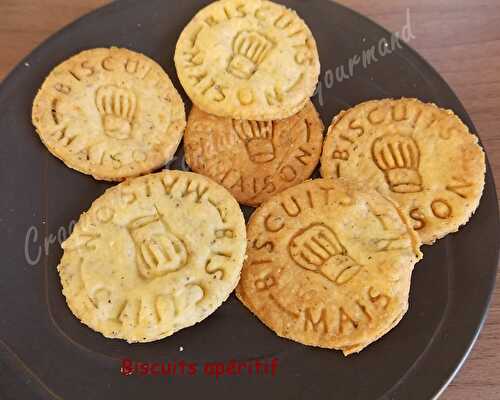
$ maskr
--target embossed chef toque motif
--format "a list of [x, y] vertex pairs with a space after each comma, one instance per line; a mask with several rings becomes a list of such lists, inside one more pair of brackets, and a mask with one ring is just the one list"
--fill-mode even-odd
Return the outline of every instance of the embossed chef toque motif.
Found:
[[230, 62], [228, 69], [235, 76], [242, 79], [248, 79], [256, 72], [259, 65], [265, 58], [270, 49], [273, 47], [273, 42], [260, 33], [255, 31], [243, 31], [238, 33], [233, 43], [233, 57]]
[[126, 139], [130, 136], [132, 128], [132, 123], [135, 116], [137, 102], [135, 94], [131, 90], [122, 88], [112, 85], [107, 85], [99, 88], [96, 95], [96, 106], [102, 118], [102, 122], [105, 134], [116, 139]]
[[274, 159], [275, 157], [275, 148], [273, 143], [274, 129], [274, 123], [270, 121], [259, 122], [255, 121], [251, 121], [233, 120], [233, 128], [239, 137], [245, 144], [249, 156], [252, 161], [258, 163], [265, 163]]
[[287, 188], [298, 184], [311, 176], [319, 160], [323, 139], [323, 123], [313, 104], [309, 101], [301, 111], [289, 118], [273, 121], [251, 121], [220, 117], [209, 114], [194, 106], [190, 113], [184, 139], [184, 149], [187, 163], [193, 171], [205, 175], [218, 182], [228, 189], [241, 204], [256, 206], [273, 195]]
[[339, 241], [334, 231], [323, 223], [315, 223], [295, 234], [290, 242], [289, 251], [292, 258], [298, 265], [306, 269], [320, 273], [329, 280], [338, 284], [344, 283], [350, 280], [360, 271], [361, 267], [347, 254], [347, 250]]
[[367, 101], [340, 113], [333, 119], [325, 139], [321, 159], [321, 176], [329, 178], [351, 180], [369, 188], [378, 190], [397, 202], [425, 244], [431, 244], [436, 240], [456, 231], [467, 222], [478, 206], [483, 191], [486, 167], [485, 156], [476, 136], [470, 132], [468, 128], [452, 111], [443, 109], [433, 104], [421, 102], [417, 99], [402, 98]]
[[320, 66], [318, 51], [314, 37], [305, 22], [292, 10], [267, 0], [220, 0], [212, 2], [198, 12], [182, 31], [176, 46], [174, 61], [180, 82], [195, 106], [207, 113], [221, 117], [253, 121], [273, 121], [290, 117], [300, 111], [313, 94], [319, 78]]
[[127, 227], [134, 241], [136, 248], [137, 265], [142, 276], [146, 278], [161, 276], [169, 272], [175, 271], [186, 265], [188, 252], [186, 246], [182, 240], [171, 233], [166, 223], [157, 211], [155, 214], [141, 217], [129, 223]]
[[238, 299], [267, 326], [280, 336], [308, 345], [341, 350], [346, 355], [358, 352], [391, 330], [403, 317], [407, 310], [410, 285], [413, 267], [421, 258], [420, 241], [395, 203], [378, 192], [343, 180], [315, 179], [287, 189], [267, 200], [253, 213], [247, 226], [248, 245], [247, 256], [236, 292]]
[[165, 165], [173, 156], [181, 140], [186, 123], [184, 104], [165, 71], [153, 60], [142, 54], [127, 49], [111, 47], [85, 50], [71, 57], [55, 67], [44, 81], [33, 102], [32, 121], [40, 138], [50, 152], [61, 160], [69, 167], [100, 180], [119, 181], [151, 172]]
[[418, 171], [420, 156], [420, 152], [417, 144], [413, 138], [397, 134], [393, 134], [380, 137], [374, 141], [372, 148], [372, 154], [374, 161], [377, 165], [384, 173], [392, 191], [400, 193], [410, 193], [422, 191], [422, 179]]
[[82, 214], [71, 235], [62, 245], [64, 253], [57, 268], [60, 276], [64, 295], [71, 311], [85, 325], [109, 338], [118, 338], [133, 342], [148, 342], [161, 339], [203, 320], [220, 306], [235, 288], [239, 279], [246, 248], [246, 234], [244, 217], [237, 202], [226, 189], [209, 179], [197, 174], [178, 171], [165, 171], [132, 179], [110, 188], [92, 204], [89, 210]]

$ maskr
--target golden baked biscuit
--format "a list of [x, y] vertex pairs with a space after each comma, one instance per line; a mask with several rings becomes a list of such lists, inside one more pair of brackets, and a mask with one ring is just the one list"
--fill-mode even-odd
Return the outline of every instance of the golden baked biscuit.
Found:
[[180, 81], [186, 92], [196, 106], [206, 112], [217, 116], [248, 120], [274, 120], [286, 118], [300, 111], [314, 92], [320, 71], [319, 57], [315, 41], [307, 25], [295, 12], [275, 3], [264, 0], [220, 0], [210, 4], [197, 13], [181, 34], [176, 47], [175, 62]]
[[479, 204], [484, 185], [485, 157], [477, 139], [453, 112], [439, 108], [433, 104], [427, 104], [415, 99], [385, 99], [365, 102], [335, 117], [329, 129], [321, 159], [321, 173], [323, 177], [359, 180], [368, 187], [384, 191], [397, 201], [405, 214], [411, 219], [413, 228], [418, 232], [423, 242], [429, 244], [449, 233], [457, 231], [459, 227], [467, 222]]
[[133, 342], [147, 342], [161, 339], [203, 320], [218, 308], [234, 289], [239, 279], [246, 247], [245, 221], [237, 202], [224, 188], [207, 178], [193, 173], [174, 171], [166, 171], [129, 180], [106, 191], [80, 218], [72, 234], [63, 244], [64, 253], [58, 268], [66, 301], [73, 314], [87, 326], [109, 338], [118, 338]]
[[249, 121], [218, 117], [206, 113], [194, 107], [189, 116], [184, 142], [186, 161], [194, 171], [210, 177], [226, 187], [236, 198], [241, 203], [252, 206], [258, 205], [276, 193], [302, 182], [311, 175], [319, 161], [323, 139], [323, 123], [310, 100], [299, 113], [284, 120], [272, 121]]
[[263, 322], [280, 336], [308, 345], [342, 350], [345, 355], [358, 352], [393, 328], [406, 312], [412, 271], [415, 263], [421, 258], [420, 241], [395, 203], [374, 190], [363, 191], [344, 180], [317, 179], [305, 182], [277, 194], [258, 208], [252, 216], [247, 226], [248, 251], [237, 292], [238, 298]]
[[90, 175], [97, 179], [116, 181], [150, 172], [161, 167], [172, 158], [180, 142], [186, 122], [183, 102], [167, 75], [157, 63], [142, 54], [119, 48], [98, 48], [84, 51], [61, 63], [49, 74], [35, 98], [32, 111], [32, 120], [37, 132], [49, 151], [71, 168]]

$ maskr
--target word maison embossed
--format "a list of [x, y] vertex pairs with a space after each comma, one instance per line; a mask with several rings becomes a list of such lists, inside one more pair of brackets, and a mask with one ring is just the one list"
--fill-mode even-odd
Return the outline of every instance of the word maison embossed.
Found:
[[196, 106], [206, 112], [217, 116], [260, 121], [267, 121], [287, 118], [300, 111], [314, 92], [319, 77], [320, 63], [315, 41], [308, 27], [296, 13], [282, 6], [266, 0], [221, 0], [210, 4], [197, 13], [181, 34], [177, 44], [174, 58], [179, 78], [186, 92]]
[[[236, 288], [236, 297], [277, 335], [307, 345], [340, 350], [346, 355], [359, 352], [394, 328], [407, 312], [413, 267], [422, 258], [421, 243], [430, 244], [465, 224], [477, 208], [484, 188], [485, 156], [476, 138], [454, 113], [414, 99], [389, 99], [368, 101], [336, 115], [323, 139], [324, 124], [311, 100], [318, 82], [320, 63], [315, 40], [306, 23], [292, 10], [267, 0], [216, 0], [200, 10], [184, 28], [175, 47], [174, 61], [179, 80], [193, 104], [187, 123], [182, 99], [162, 67], [143, 54], [117, 47], [88, 49], [62, 62], [50, 72], [33, 101], [32, 122], [47, 149], [71, 168], [102, 180], [123, 181], [104, 192], [80, 217], [68, 238], [65, 228], [42, 242], [46, 256], [51, 244], [61, 240], [64, 253], [57, 268], [68, 308], [84, 324], [108, 338], [124, 339], [129, 343], [159, 341], [210, 316]], [[365, 67], [377, 60], [374, 46], [349, 60], [349, 75], [340, 65], [341, 80], [353, 78], [356, 64]], [[27, 262], [33, 266], [42, 259], [42, 246], [31, 252], [38, 242], [37, 227], [29, 228], [24, 245]], [[401, 47], [400, 34], [379, 40], [380, 58]], [[185, 162], [180, 168], [194, 171], [167, 171], [183, 138]], [[257, 208], [246, 225], [239, 203]], [[333, 85], [334, 74], [331, 69], [324, 74], [328, 88]], [[309, 180], [321, 159], [321, 179]], [[406, 33], [413, 37], [408, 13]], [[317, 92], [322, 105], [321, 83]]]
[[407, 310], [412, 267], [422, 256], [419, 250], [420, 241], [395, 204], [374, 190], [367, 191], [349, 183], [324, 179], [306, 182], [283, 191], [264, 203], [252, 216], [248, 225], [248, 240], [250, 244], [236, 295], [258, 318], [279, 335], [305, 344], [342, 350], [346, 355], [358, 352], [394, 327]]
[[184, 139], [185, 159], [193, 171], [207, 175], [227, 188], [236, 198], [241, 203], [253, 206], [258, 205], [273, 195], [310, 177], [318, 162], [321, 152], [324, 126], [312, 103], [308, 102], [300, 112], [284, 120], [272, 121], [250, 121], [219, 117], [208, 114], [195, 107], [191, 110]]
[[72, 312], [85, 324], [109, 338], [120, 338], [132, 342], [146, 342], [166, 337], [207, 317], [225, 300], [237, 284], [244, 256], [246, 237], [244, 219], [237, 203], [224, 188], [202, 176], [181, 171], [166, 171], [129, 180], [108, 190], [103, 196], [96, 200], [88, 211], [82, 215], [70, 237], [63, 244], [64, 254], [58, 267], [63, 287], [63, 293]]
[[484, 186], [485, 158], [476, 136], [472, 135], [462, 121], [450, 111], [441, 109], [432, 104], [427, 104], [415, 99], [394, 100], [388, 99], [365, 102], [339, 114], [332, 122], [325, 140], [321, 162], [321, 175], [326, 177], [359, 181], [361, 176], [364, 183], [370, 187], [385, 191], [397, 201], [425, 243], [429, 244], [449, 233], [454, 232], [467, 221], [478, 206]]
[[49, 74], [35, 98], [32, 113], [32, 120], [41, 139], [50, 152], [72, 168], [102, 180], [118, 181], [143, 174], [159, 168], [172, 158], [181, 140], [185, 124], [185, 114], [182, 100], [165, 72], [156, 62], [139, 53], [124, 49], [113, 48], [107, 49], [102, 48], [83, 51], [60, 64]]

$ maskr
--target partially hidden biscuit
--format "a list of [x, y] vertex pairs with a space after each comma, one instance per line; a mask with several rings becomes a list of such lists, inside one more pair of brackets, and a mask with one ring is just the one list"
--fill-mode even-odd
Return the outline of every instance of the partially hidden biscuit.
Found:
[[320, 66], [316, 43], [307, 25], [295, 12], [275, 3], [264, 0], [220, 0], [210, 4], [197, 13], [181, 34], [176, 47], [175, 62], [180, 81], [186, 92], [196, 106], [205, 112], [223, 117], [251, 120], [274, 120], [286, 118], [298, 112], [313, 94], [318, 81]]
[[194, 107], [189, 116], [184, 142], [186, 161], [194, 171], [210, 177], [225, 186], [236, 198], [241, 203], [252, 206], [258, 205], [276, 193], [302, 182], [311, 175], [319, 161], [323, 139], [323, 123], [310, 100], [299, 113], [284, 120], [272, 121], [253, 121], [237, 120], [210, 115]]
[[117, 181], [147, 173], [161, 167], [172, 158], [180, 142], [186, 122], [183, 102], [168, 76], [158, 64], [144, 55], [122, 48], [98, 48], [81, 52], [58, 65], [46, 78], [33, 103], [32, 120], [38, 134], [49, 151], [71, 168], [102, 180]]
[[335, 117], [328, 131], [321, 159], [321, 173], [323, 177], [338, 178], [361, 181], [365, 186], [386, 192], [397, 201], [405, 214], [411, 219], [413, 228], [417, 230], [423, 242], [429, 244], [449, 233], [457, 231], [459, 227], [467, 222], [478, 206], [484, 186], [485, 166], [485, 157], [477, 139], [453, 112], [439, 108], [433, 104], [427, 104], [415, 99], [387, 99], [365, 102]]
[[263, 322], [280, 336], [308, 345], [342, 350], [345, 355], [358, 352], [393, 328], [407, 311], [411, 276], [414, 265], [422, 256], [419, 249], [420, 241], [395, 203], [374, 190], [365, 191], [343, 180], [318, 179], [306, 182], [277, 194], [258, 208], [252, 216], [247, 226], [248, 251], [237, 292], [238, 298]]
[[207, 178], [193, 173], [174, 171], [166, 171], [129, 180], [108, 190], [94, 202], [88, 211], [82, 214], [71, 235], [63, 244], [64, 253], [58, 268], [66, 301], [73, 314], [87, 326], [109, 338], [118, 338], [133, 342], [147, 342], [161, 339], [203, 320], [218, 308], [234, 289], [239, 279], [246, 246], [245, 222], [237, 202], [224, 188]]

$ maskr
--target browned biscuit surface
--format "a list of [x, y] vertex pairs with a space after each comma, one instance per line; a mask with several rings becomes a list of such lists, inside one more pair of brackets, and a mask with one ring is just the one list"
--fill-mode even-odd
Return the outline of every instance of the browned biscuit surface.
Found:
[[392, 329], [408, 309], [408, 297], [413, 266], [421, 258], [419, 238], [394, 202], [373, 190], [363, 191], [347, 182], [339, 180], [319, 179], [309, 181], [284, 191], [261, 205], [252, 216], [247, 226], [248, 249], [240, 283], [237, 288], [237, 296], [256, 316], [279, 335], [305, 344], [342, 350], [346, 355], [359, 351]]
[[339, 178], [359, 181], [368, 187], [385, 192], [398, 202], [405, 214], [411, 219], [413, 228], [417, 230], [423, 242], [429, 244], [449, 233], [457, 231], [459, 227], [467, 222], [479, 204], [484, 185], [485, 167], [485, 157], [477, 139], [453, 112], [413, 99], [368, 101], [339, 114], [333, 121], [324, 144], [321, 162], [322, 177]]
[[190, 114], [184, 140], [185, 153], [187, 162], [194, 171], [210, 177], [225, 186], [236, 198], [241, 203], [253, 206], [258, 205], [276, 193], [302, 182], [310, 176], [319, 161], [323, 138], [323, 125], [319, 116], [312, 103], [308, 102], [305, 108], [295, 115], [284, 120], [263, 122], [234, 120], [210, 115], [194, 107]]

